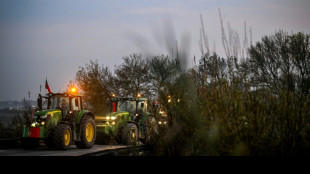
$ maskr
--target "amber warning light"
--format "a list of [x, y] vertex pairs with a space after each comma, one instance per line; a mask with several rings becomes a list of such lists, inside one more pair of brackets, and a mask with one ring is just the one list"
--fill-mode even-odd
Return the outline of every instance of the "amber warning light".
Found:
[[76, 93], [77, 89], [73, 87], [74, 88], [71, 88], [70, 92], [72, 93]]

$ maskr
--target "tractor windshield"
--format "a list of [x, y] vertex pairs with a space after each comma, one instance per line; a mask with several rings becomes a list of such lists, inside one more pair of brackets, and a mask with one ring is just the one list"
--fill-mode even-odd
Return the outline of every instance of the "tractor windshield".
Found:
[[147, 107], [146, 101], [133, 101], [126, 100], [122, 101], [118, 101], [117, 107], [117, 111], [126, 111], [130, 113], [130, 114], [134, 114], [138, 113], [145, 112], [145, 111]]
[[130, 113], [131, 114], [135, 114], [136, 110], [136, 101], [120, 101], [118, 102], [117, 111], [126, 111]]
[[49, 109], [61, 109], [70, 110], [69, 101], [69, 97], [65, 97], [61, 95], [55, 95], [51, 97], [50, 100]]

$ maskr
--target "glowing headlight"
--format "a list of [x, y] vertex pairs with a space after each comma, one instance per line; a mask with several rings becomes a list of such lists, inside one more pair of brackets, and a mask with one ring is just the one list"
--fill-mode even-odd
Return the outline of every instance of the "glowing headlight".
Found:
[[45, 124], [44, 120], [42, 123], [41, 121], [41, 126], [44, 126]]
[[111, 120], [115, 120], [117, 118], [115, 117], [111, 117]]
[[162, 124], [162, 122], [160, 121], [157, 123]]
[[113, 120], [112, 125], [115, 125], [115, 122]]
[[108, 116], [105, 118], [108, 120], [111, 118]]
[[167, 124], [167, 121], [164, 121], [164, 124]]
[[35, 127], [36, 125], [35, 121], [34, 123], [31, 124], [31, 127]]

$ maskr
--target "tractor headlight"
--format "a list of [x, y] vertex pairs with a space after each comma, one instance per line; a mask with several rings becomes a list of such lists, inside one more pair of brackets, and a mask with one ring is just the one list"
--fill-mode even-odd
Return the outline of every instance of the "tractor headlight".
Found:
[[158, 124], [162, 124], [161, 120], [160, 122], [159, 120]]
[[111, 120], [115, 120], [117, 118], [113, 116], [112, 115]]
[[114, 125], [115, 125], [115, 124], [114, 120], [111, 124]]
[[44, 126], [45, 124], [45, 122], [43, 120], [41, 123], [41, 126]]
[[111, 118], [108, 116], [105, 118], [108, 120]]
[[31, 127], [36, 127], [36, 123], [35, 122], [31, 124]]

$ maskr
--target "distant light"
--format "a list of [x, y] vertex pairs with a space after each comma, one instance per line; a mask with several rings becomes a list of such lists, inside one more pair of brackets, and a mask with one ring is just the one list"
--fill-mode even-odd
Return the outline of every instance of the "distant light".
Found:
[[71, 92], [74, 93], [77, 91], [76, 88], [72, 87], [74, 88], [71, 88]]
[[139, 92], [137, 96], [139, 99], [141, 96], [141, 94]]
[[115, 97], [117, 95], [113, 94], [112, 93], [112, 97]]

